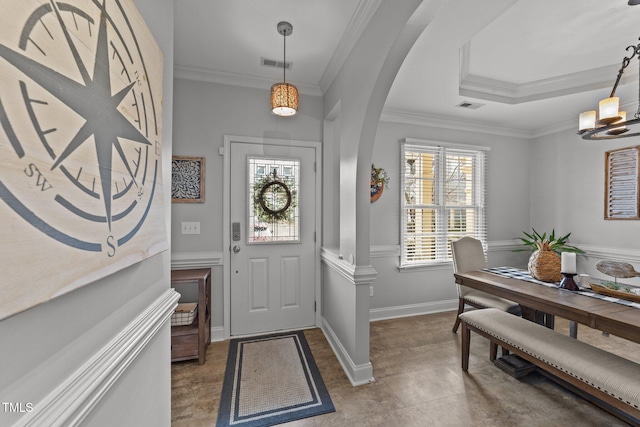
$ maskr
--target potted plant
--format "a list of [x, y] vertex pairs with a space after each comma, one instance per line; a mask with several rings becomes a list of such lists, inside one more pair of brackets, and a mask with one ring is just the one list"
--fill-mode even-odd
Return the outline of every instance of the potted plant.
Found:
[[554, 228], [548, 236], [546, 232], [541, 234], [532, 228], [532, 233], [522, 232], [527, 237], [518, 237], [527, 248], [515, 250], [518, 251], [533, 250], [528, 263], [528, 270], [532, 277], [547, 282], [557, 282], [562, 279], [561, 270], [561, 259], [559, 253], [564, 252], [585, 253], [582, 250], [574, 246], [567, 244], [568, 239], [571, 233], [558, 237], [556, 237]]

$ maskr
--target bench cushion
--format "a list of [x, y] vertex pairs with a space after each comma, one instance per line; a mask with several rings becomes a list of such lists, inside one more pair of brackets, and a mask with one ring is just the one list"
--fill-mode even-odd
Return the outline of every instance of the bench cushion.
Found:
[[464, 295], [464, 300], [469, 301], [477, 305], [488, 308], [490, 307], [495, 308], [517, 315], [521, 315], [521, 309], [518, 303], [480, 291], [472, 290]]
[[629, 360], [556, 332], [530, 321], [506, 313], [497, 309], [488, 308], [459, 314], [460, 319], [470, 325], [501, 341], [511, 345], [519, 350], [592, 386], [635, 408], [640, 410], [640, 365]]

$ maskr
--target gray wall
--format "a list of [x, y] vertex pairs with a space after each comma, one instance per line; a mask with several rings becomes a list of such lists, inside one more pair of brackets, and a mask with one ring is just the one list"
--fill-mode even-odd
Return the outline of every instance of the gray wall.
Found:
[[[614, 259], [632, 263], [640, 263], [640, 220], [604, 220], [604, 199], [605, 151], [638, 145], [638, 138], [630, 138], [606, 141], [584, 141], [572, 129], [538, 138], [531, 143], [531, 168], [531, 225], [541, 231], [553, 228], [564, 234], [571, 232], [571, 242], [587, 251], [586, 255], [578, 256], [578, 272], [590, 274], [595, 277], [608, 278], [595, 269], [596, 262], [602, 259]], [[624, 279], [629, 283], [640, 284], [640, 279]], [[539, 169], [547, 173], [536, 173]]]
[[521, 266], [527, 263], [525, 256], [511, 252], [515, 243], [511, 241], [530, 227], [530, 141], [525, 139], [475, 132], [461, 131], [381, 121], [379, 125], [374, 148], [373, 163], [389, 172], [391, 180], [380, 199], [371, 205], [371, 227], [372, 263], [379, 275], [373, 284], [374, 294], [371, 300], [372, 318], [382, 318], [390, 316], [451, 309], [458, 302], [452, 278], [453, 271], [451, 264], [415, 270], [399, 271], [400, 219], [400, 140], [406, 138], [484, 146], [489, 147], [487, 185], [488, 240], [489, 244], [488, 261], [490, 265], [510, 265]]
[[[88, 360], [138, 315], [169, 288], [169, 253], [165, 252], [62, 296], [0, 322], [0, 335], [2, 342], [0, 349], [0, 402], [33, 403], [35, 412], [39, 410], [38, 402]], [[132, 365], [109, 390], [85, 421], [90, 426], [139, 425], [170, 426], [170, 347], [169, 328], [167, 324], [142, 351]], [[166, 208], [170, 198], [170, 156], [172, 143], [173, 45], [173, 2], [169, 0], [136, 0], [136, 4], [164, 53], [163, 114], [163, 166]], [[0, 411], [0, 426], [13, 425], [23, 414]], [[168, 228], [170, 211], [167, 207], [166, 211]]]
[[[299, 112], [295, 116], [283, 118], [272, 115], [269, 108], [269, 90], [227, 85], [176, 78], [174, 82], [174, 155], [206, 157], [205, 204], [172, 203], [171, 245], [173, 265], [181, 266], [177, 259], [204, 267], [212, 267], [212, 328], [219, 331], [223, 325], [223, 268], [221, 264], [223, 219], [222, 197], [223, 193], [223, 157], [219, 155], [219, 150], [223, 145], [223, 135], [232, 135], [314, 141], [322, 141], [322, 98], [301, 94]], [[181, 222], [201, 222], [201, 235], [181, 235]], [[220, 260], [210, 264], [210, 259]]]

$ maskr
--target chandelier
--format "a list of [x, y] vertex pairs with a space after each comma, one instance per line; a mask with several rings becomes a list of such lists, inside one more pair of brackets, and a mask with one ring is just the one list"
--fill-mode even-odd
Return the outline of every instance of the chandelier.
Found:
[[293, 29], [291, 24], [285, 21], [277, 23], [277, 32], [283, 36], [284, 44], [283, 75], [283, 82], [272, 85], [271, 90], [271, 110], [273, 114], [280, 116], [290, 116], [295, 115], [298, 109], [298, 90], [294, 85], [286, 83], [286, 70], [287, 66], [286, 61], [286, 37], [291, 34]]
[[640, 131], [628, 133], [629, 127], [640, 124], [640, 91], [638, 101], [638, 110], [635, 114], [633, 119], [627, 120], [625, 111], [619, 111], [619, 98], [615, 96], [615, 93], [624, 71], [629, 65], [632, 59], [637, 56], [640, 60], [640, 43], [635, 46], [629, 46], [625, 49], [631, 52], [630, 56], [624, 58], [609, 98], [604, 99], [599, 102], [599, 109], [597, 114], [595, 110], [584, 112], [579, 115], [579, 127], [578, 134], [582, 135], [582, 138], [588, 140], [602, 140], [636, 136], [640, 135]]

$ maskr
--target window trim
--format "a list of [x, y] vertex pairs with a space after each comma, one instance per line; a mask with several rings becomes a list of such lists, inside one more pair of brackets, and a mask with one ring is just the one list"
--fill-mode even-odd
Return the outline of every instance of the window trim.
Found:
[[[406, 162], [405, 157], [407, 146], [422, 146], [427, 151], [445, 152], [449, 150], [460, 150], [472, 152], [476, 155], [481, 154], [483, 163], [479, 168], [474, 168], [473, 184], [475, 188], [477, 181], [482, 180], [479, 184], [483, 188], [473, 190], [475, 197], [479, 196], [481, 199], [478, 203], [474, 202], [479, 214], [477, 220], [479, 225], [478, 230], [480, 237], [476, 233], [475, 237], [479, 237], [486, 251], [487, 239], [487, 209], [486, 202], [487, 176], [488, 172], [487, 159], [490, 147], [477, 145], [453, 143], [409, 138], [405, 138], [400, 140], [400, 220], [400, 245], [399, 270], [407, 270], [441, 268], [445, 265], [450, 265], [451, 258], [407, 263], [405, 258], [406, 250], [405, 246], [406, 226], [404, 191]], [[441, 157], [439, 163], [444, 165], [445, 159]], [[437, 181], [442, 183], [442, 175]], [[442, 205], [439, 209], [447, 210]], [[441, 230], [444, 225], [439, 225]]]

